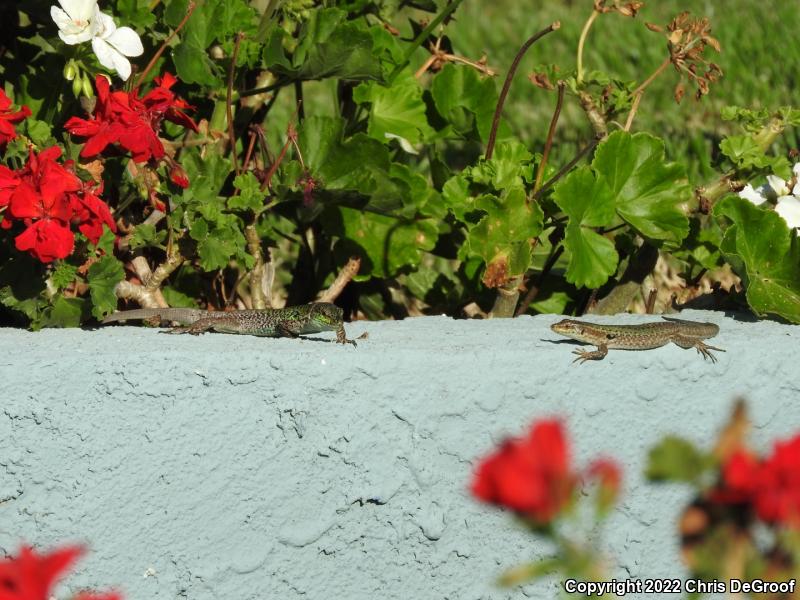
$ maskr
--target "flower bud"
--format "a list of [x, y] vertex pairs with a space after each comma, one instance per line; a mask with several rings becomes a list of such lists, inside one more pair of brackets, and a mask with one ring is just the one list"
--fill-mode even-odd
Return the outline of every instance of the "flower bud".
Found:
[[87, 73], [84, 73], [82, 80], [82, 91], [85, 96], [89, 98], [94, 98], [94, 91], [91, 80], [89, 78]]
[[73, 60], [69, 60], [65, 65], [63, 70], [63, 74], [64, 78], [68, 81], [73, 81], [78, 73], [78, 70]]
[[73, 94], [76, 98], [80, 97], [83, 83], [83, 78], [79, 76], [72, 79], [72, 90]]

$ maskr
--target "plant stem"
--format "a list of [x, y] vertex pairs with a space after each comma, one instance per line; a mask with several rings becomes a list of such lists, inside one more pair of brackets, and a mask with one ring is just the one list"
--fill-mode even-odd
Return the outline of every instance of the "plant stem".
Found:
[[412, 42], [404, 54], [400, 62], [391, 73], [387, 79], [390, 84], [395, 78], [408, 64], [412, 55], [425, 41], [432, 32], [451, 14], [453, 13], [464, 0], [453, 0], [445, 9], [430, 22], [428, 26], [423, 29]]
[[576, 80], [577, 85], [580, 86], [583, 80], [583, 52], [586, 39], [589, 31], [593, 23], [600, 14], [598, 11], [594, 10], [587, 20], [580, 35], [577, 51], [576, 68], [577, 73]]
[[226, 110], [228, 130], [229, 143], [234, 170], [237, 176], [240, 174], [238, 163], [236, 147], [236, 140], [234, 128], [232, 105], [232, 100], [233, 82], [237, 57], [241, 41], [244, 36], [244, 32], [238, 32], [236, 37], [228, 73], [226, 104]]
[[671, 63], [670, 57], [667, 57], [651, 75], [641, 84], [632, 92], [632, 96], [636, 96], [641, 94]]
[[541, 186], [541, 188], [533, 194], [533, 199], [538, 200], [545, 191], [546, 191], [567, 173], [586, 155], [597, 145], [601, 138], [600, 137], [596, 137], [582, 149], [578, 153], [575, 157], [560, 169], [557, 173]]
[[496, 106], [485, 154], [485, 159], [490, 160], [492, 156], [494, 148], [502, 110], [514, 76], [521, 60], [526, 52], [534, 43], [547, 34], [560, 28], [560, 21], [555, 21], [549, 26], [530, 37], [520, 48], [511, 64], [508, 72]]
[[174, 37], [185, 25], [189, 18], [190, 18], [196, 7], [194, 0], [190, 0], [188, 4], [186, 14], [177, 27], [165, 40], [153, 56], [143, 71], [137, 78], [134, 88], [139, 86], [163, 53], [170, 42]]
[[558, 92], [557, 103], [551, 120], [549, 129], [541, 160], [537, 170], [533, 191], [534, 195], [537, 192], [540, 186], [551, 148], [556, 127], [561, 112], [565, 91], [565, 83], [561, 80], [558, 85]]

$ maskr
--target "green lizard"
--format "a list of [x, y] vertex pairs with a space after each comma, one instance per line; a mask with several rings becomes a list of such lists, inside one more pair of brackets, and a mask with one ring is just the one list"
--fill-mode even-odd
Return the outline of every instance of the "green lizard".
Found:
[[330, 303], [319, 302], [305, 305], [276, 309], [224, 311], [210, 311], [188, 308], [147, 308], [116, 312], [103, 319], [103, 324], [119, 321], [143, 319], [178, 322], [181, 326], [171, 328], [168, 333], [186, 333], [197, 335], [210, 330], [224, 333], [241, 334], [270, 337], [297, 337], [303, 334], [336, 331], [336, 341], [341, 344], [350, 343], [356, 346], [356, 342], [346, 338], [342, 309]]
[[643, 350], [660, 347], [672, 342], [683, 348], [696, 348], [698, 353], [716, 363], [716, 359], [708, 350], [725, 351], [720, 348], [707, 345], [701, 340], [713, 337], [720, 331], [716, 324], [688, 321], [663, 317], [666, 322], [657, 322], [632, 325], [615, 325], [597, 324], [567, 319], [551, 325], [551, 330], [561, 335], [597, 346], [597, 350], [591, 351], [576, 349], [573, 353], [579, 356], [574, 361], [600, 360], [606, 356], [608, 349]]

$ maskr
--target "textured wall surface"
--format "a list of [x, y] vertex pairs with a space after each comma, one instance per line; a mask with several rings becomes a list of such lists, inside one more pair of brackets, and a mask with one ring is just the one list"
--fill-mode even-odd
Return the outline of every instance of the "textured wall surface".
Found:
[[[605, 361], [572, 365], [572, 345], [549, 331], [554, 316], [487, 321], [422, 318], [400, 322], [356, 323], [347, 328], [351, 337], [370, 331], [357, 349], [324, 342], [222, 335], [166, 336], [148, 328], [116, 327], [93, 331], [51, 330], [36, 333], [0, 329], [0, 552], [15, 553], [21, 540], [45, 547], [66, 541], [85, 540], [93, 551], [65, 583], [66, 589], [120, 587], [129, 599], [249, 600], [258, 598], [359, 599], [388, 598], [453, 599], [553, 597], [557, 581], [508, 590], [495, 588], [492, 580], [506, 568], [544, 555], [549, 549], [517, 527], [508, 514], [476, 504], [466, 491], [474, 463], [506, 435], [522, 433], [534, 417], [565, 416], [579, 465], [600, 453], [613, 455], [626, 467], [626, 497], [605, 529], [604, 546], [615, 558], [619, 577], [677, 577], [684, 573], [677, 559], [676, 520], [689, 492], [679, 486], [647, 486], [641, 476], [648, 449], [666, 433], [676, 432], [706, 446], [726, 420], [735, 396], [746, 396], [754, 424], [753, 441], [761, 448], [800, 429], [798, 328], [770, 322], [741, 322], [717, 313], [688, 312], [684, 318], [717, 322], [723, 330], [712, 343], [726, 349], [716, 365], [674, 345], [646, 352], [611, 351]], [[644, 319], [626, 315], [613, 321], [639, 322]]]

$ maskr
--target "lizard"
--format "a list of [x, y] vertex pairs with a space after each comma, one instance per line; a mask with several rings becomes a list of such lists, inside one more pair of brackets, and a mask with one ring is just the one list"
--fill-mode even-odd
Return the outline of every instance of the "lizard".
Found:
[[297, 337], [303, 334], [336, 331], [336, 341], [341, 344], [350, 343], [355, 347], [357, 342], [346, 338], [342, 309], [332, 303], [318, 302], [298, 306], [275, 309], [222, 311], [211, 311], [189, 308], [146, 308], [114, 312], [103, 319], [101, 324], [129, 320], [152, 320], [177, 322], [181, 326], [173, 327], [165, 333], [198, 335], [207, 331], [268, 337]]
[[717, 359], [708, 351], [713, 350], [725, 352], [723, 349], [707, 345], [701, 340], [713, 337], [719, 332], [719, 327], [711, 323], [696, 322], [663, 317], [666, 322], [658, 322], [630, 325], [597, 324], [569, 319], [565, 319], [550, 326], [552, 331], [575, 340], [598, 346], [596, 351], [577, 349], [572, 352], [579, 356], [572, 362], [604, 359], [609, 349], [642, 350], [657, 348], [672, 342], [685, 349], [694, 347], [704, 358], [709, 357], [714, 363]]

